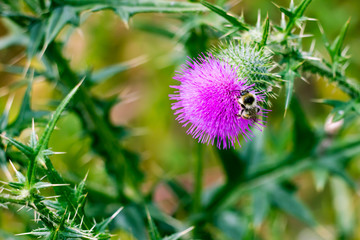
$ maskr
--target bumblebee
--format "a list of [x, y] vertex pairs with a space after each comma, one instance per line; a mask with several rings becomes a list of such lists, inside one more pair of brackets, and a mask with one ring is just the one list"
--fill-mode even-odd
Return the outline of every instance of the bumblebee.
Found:
[[257, 114], [260, 110], [260, 108], [257, 103], [256, 96], [248, 91], [246, 89], [245, 91], [241, 91], [239, 96], [237, 98], [238, 103], [240, 104], [241, 108], [237, 116], [241, 117], [245, 119], [253, 119], [253, 120], [257, 119]]

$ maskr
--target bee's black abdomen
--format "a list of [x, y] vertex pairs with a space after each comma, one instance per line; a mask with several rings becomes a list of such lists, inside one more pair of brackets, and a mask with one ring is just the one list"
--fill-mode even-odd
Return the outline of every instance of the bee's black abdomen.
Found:
[[255, 100], [253, 96], [247, 96], [246, 98], [245, 96], [244, 103], [247, 104], [252, 104]]

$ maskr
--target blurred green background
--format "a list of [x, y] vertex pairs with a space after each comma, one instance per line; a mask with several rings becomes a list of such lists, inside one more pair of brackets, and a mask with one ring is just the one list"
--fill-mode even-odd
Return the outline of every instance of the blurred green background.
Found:
[[[60, 36], [63, 38], [70, 37], [65, 48], [65, 53], [73, 68], [81, 71], [94, 70], [120, 62], [130, 62], [134, 67], [117, 75], [90, 91], [100, 98], [118, 97], [120, 101], [111, 111], [110, 117], [113, 122], [130, 128], [133, 134], [124, 141], [124, 146], [141, 154], [141, 165], [146, 179], [142, 187], [144, 192], [150, 192], [155, 185], [154, 201], [166, 212], [171, 214], [179, 203], [165, 186], [157, 183], [166, 179], [176, 179], [183, 183], [190, 191], [193, 187], [193, 165], [195, 154], [196, 143], [175, 120], [168, 96], [172, 91], [169, 86], [178, 83], [171, 78], [189, 54], [177, 40], [187, 35], [177, 14], [139, 14], [132, 18], [128, 27], [112, 11], [103, 11], [85, 16], [83, 23], [69, 36]], [[112, 183], [105, 173], [103, 162], [90, 152], [90, 140], [81, 133], [81, 122], [74, 114], [63, 116], [58, 125], [59, 131], [54, 132], [50, 145], [53, 151], [67, 153], [52, 157], [55, 166], [69, 181], [77, 182], [89, 172], [88, 183], [93, 189], [112, 192]], [[336, 227], [336, 222], [333, 208], [334, 200], [327, 184], [322, 192], [317, 191], [310, 173], [306, 172], [297, 176], [294, 180], [299, 186], [299, 196], [311, 210], [316, 218], [327, 230], [320, 229], [316, 233], [301, 222], [286, 214], [271, 212], [267, 220], [267, 224], [257, 230], [264, 239], [294, 239], [303, 240], [330, 239]], [[329, 39], [334, 39], [345, 22], [351, 17], [351, 23], [345, 42], [350, 47], [349, 52], [352, 57], [347, 73], [349, 77], [357, 78], [360, 74], [360, 21], [359, 17], [360, 1], [329, 0], [325, 1], [314, 0], [306, 12], [306, 16], [318, 19], [318, 21], [308, 22], [305, 32], [315, 35], [316, 49], [326, 56], [326, 52], [321, 40], [318, 23], [322, 25]], [[313, 99], [324, 98], [347, 100], [347, 96], [324, 79], [304, 76], [309, 82], [298, 81], [295, 90], [300, 101], [313, 126], [322, 126], [332, 108], [313, 102]], [[280, 21], [280, 12], [270, 0], [245, 0], [241, 1], [231, 1], [234, 5], [232, 12], [240, 15], [243, 11], [246, 22], [255, 24], [259, 8], [263, 18], [268, 14], [272, 21]], [[290, 112], [284, 117], [284, 90], [280, 90], [278, 99], [274, 100], [265, 133], [281, 136], [288, 133], [289, 148], [297, 146], [291, 146], [291, 134], [292, 116]], [[203, 157], [205, 167], [204, 185], [209, 187], [225, 180], [213, 146], [204, 146]], [[49, 101], [61, 98], [61, 94], [53, 90], [53, 86], [44, 81], [35, 81], [32, 105], [35, 109], [49, 109]], [[0, 229], [13, 233], [28, 232], [20, 215], [15, 215], [10, 211], [0, 209]], [[4, 72], [0, 72], [1, 81], [0, 96], [0, 109], [4, 109], [8, 96], [8, 85], [19, 79]], [[0, 64], [8, 64], [20, 60], [23, 49], [18, 46], [0, 52]], [[359, 199], [357, 193], [351, 193], [353, 222], [356, 226], [353, 239], [360, 239], [359, 212]], [[16, 116], [25, 90], [25, 86], [16, 91], [11, 116], [13, 120]], [[360, 157], [349, 166], [349, 173], [358, 181], [360, 174]], [[358, 124], [339, 134], [346, 136], [360, 133]], [[161, 29], [169, 29], [179, 34], [173, 37], [164, 31], [163, 35], [153, 33]], [[0, 28], [0, 35], [7, 34], [7, 21], [2, 21]], [[275, 4], [288, 7], [288, 1], [276, 0]], [[341, 181], [335, 181], [335, 186], [348, 191]], [[304, 39], [304, 47], [310, 47], [311, 41]], [[25, 131], [22, 135], [23, 139], [27, 139], [29, 132]], [[245, 150], [247, 143], [241, 140], [243, 147], [240, 151]], [[266, 147], [272, 149], [274, 143], [266, 143]], [[252, 142], [261, 141], [261, 137], [257, 136]], [[149, 24], [160, 29], [149, 29]]]

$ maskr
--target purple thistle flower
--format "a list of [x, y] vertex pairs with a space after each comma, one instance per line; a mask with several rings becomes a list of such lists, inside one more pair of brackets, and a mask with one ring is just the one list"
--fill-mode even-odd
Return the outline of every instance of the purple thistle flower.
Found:
[[[237, 69], [232, 67], [227, 63], [214, 58], [211, 54], [207, 55], [204, 54], [196, 59], [187, 61], [182, 67], [182, 70], [176, 73], [174, 79], [180, 81], [180, 86], [169, 86], [176, 89], [174, 93], [169, 95], [171, 100], [177, 100], [172, 105], [172, 109], [175, 110], [176, 120], [185, 127], [190, 124], [187, 133], [191, 135], [200, 142], [214, 145], [215, 141], [218, 148], [226, 149], [231, 146], [235, 147], [235, 141], [241, 146], [238, 137], [239, 134], [243, 135], [245, 142], [253, 136], [250, 126], [261, 130], [259, 126], [263, 126], [264, 121], [260, 119], [247, 119], [237, 116], [241, 108], [237, 98], [241, 91], [246, 90], [255, 95], [258, 102], [264, 100], [264, 94], [252, 90], [253, 85], [246, 85], [246, 79], [240, 80], [237, 74]], [[263, 116], [268, 110], [260, 108], [259, 116]]]

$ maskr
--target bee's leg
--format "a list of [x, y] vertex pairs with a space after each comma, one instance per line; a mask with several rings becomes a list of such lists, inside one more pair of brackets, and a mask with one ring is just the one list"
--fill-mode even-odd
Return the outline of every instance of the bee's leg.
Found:
[[244, 108], [245, 110], [245, 105], [244, 104], [240, 104], [243, 112]]
[[241, 111], [237, 114], [236, 115], [237, 117], [241, 117], [244, 110], [245, 109], [241, 109]]
[[260, 108], [258, 106], [256, 110], [258, 114], [259, 111], [260, 113]]

